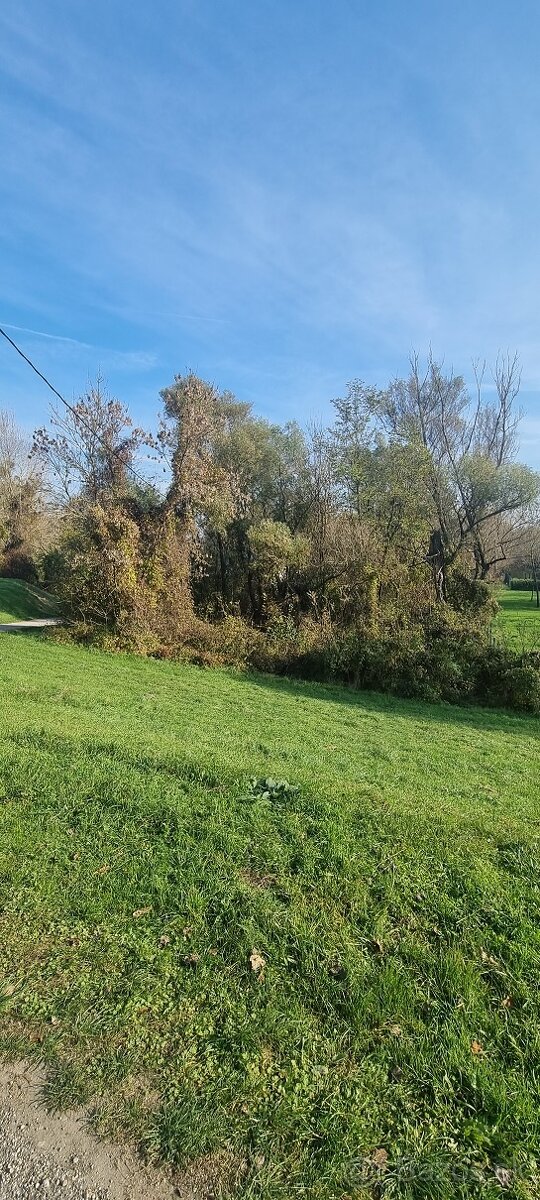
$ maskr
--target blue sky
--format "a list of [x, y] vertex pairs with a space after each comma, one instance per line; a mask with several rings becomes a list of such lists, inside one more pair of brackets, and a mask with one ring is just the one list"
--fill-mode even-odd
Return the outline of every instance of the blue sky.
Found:
[[[536, 0], [440, 0], [194, 0], [160, 0], [152, 5], [109, 0], [4, 0], [0, 14], [1, 111], [0, 234], [2, 277], [0, 320], [68, 397], [78, 394], [98, 369], [143, 424], [155, 420], [159, 388], [188, 368], [252, 401], [259, 412], [277, 421], [326, 417], [330, 401], [355, 376], [382, 384], [405, 369], [410, 349], [432, 350], [467, 376], [472, 357], [494, 358], [499, 348], [518, 349], [523, 365], [523, 459], [540, 466], [540, 339], [537, 322], [540, 263], [539, 47], [540, 9]], [[12, 408], [29, 428], [47, 417], [48, 395], [8, 347], [0, 348], [0, 406]]]

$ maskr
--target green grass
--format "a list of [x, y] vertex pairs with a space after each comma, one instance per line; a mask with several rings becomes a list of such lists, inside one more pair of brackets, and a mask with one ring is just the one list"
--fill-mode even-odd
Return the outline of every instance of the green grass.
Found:
[[496, 617], [494, 624], [494, 631], [496, 639], [508, 646], [521, 652], [533, 650], [540, 650], [540, 611], [536, 606], [536, 596], [531, 600], [531, 592], [513, 591], [506, 587], [496, 589], [495, 595], [501, 610]]
[[0, 624], [40, 618], [54, 617], [58, 611], [58, 604], [54, 598], [36, 586], [19, 580], [0, 578]]
[[[5, 1055], [36, 1055], [50, 1067], [50, 1103], [92, 1102], [100, 1128], [130, 1133], [151, 1156], [166, 1158], [208, 1186], [200, 1195], [227, 1193], [264, 1200], [369, 1198], [535, 1198], [539, 1196], [540, 1097], [540, 804], [538, 721], [505, 714], [415, 703], [331, 688], [100, 654], [46, 640], [6, 637], [0, 641], [0, 964], [3, 982], [0, 1045]], [[297, 789], [261, 796], [250, 777], [286, 779]], [[256, 952], [266, 965], [254, 971], [249, 957]]]

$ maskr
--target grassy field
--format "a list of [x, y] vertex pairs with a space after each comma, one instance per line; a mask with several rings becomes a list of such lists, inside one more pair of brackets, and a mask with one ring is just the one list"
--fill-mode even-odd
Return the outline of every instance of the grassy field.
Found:
[[531, 592], [513, 591], [508, 588], [498, 588], [496, 592], [496, 598], [501, 610], [494, 621], [494, 631], [496, 638], [511, 647], [521, 652], [532, 650], [540, 650], [540, 610], [536, 608], [536, 598], [531, 599]]
[[[5, 1056], [37, 1056], [49, 1065], [51, 1104], [91, 1103], [99, 1127], [133, 1136], [149, 1155], [172, 1161], [188, 1196], [236, 1195], [264, 1200], [394, 1198], [538, 1197], [540, 1193], [540, 855], [539, 729], [537, 720], [485, 711], [437, 707], [341, 690], [85, 651], [36, 636], [0, 639], [0, 930], [1, 1005], [0, 1046]], [[292, 786], [252, 783], [269, 777]]]
[[36, 586], [14, 579], [0, 579], [0, 624], [39, 618], [53, 617], [57, 614], [58, 606], [54, 598]]

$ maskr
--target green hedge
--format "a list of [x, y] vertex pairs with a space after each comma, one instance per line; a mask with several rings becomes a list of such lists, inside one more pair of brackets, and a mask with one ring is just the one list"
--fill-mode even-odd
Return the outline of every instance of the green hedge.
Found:
[[532, 579], [516, 578], [511, 580], [509, 585], [511, 590], [524, 591], [531, 591], [535, 590], [535, 585]]

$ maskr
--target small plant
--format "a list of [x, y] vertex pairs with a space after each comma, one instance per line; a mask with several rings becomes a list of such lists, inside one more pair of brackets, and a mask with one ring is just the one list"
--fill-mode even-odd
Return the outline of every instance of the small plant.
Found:
[[281, 802], [290, 798], [298, 794], [300, 790], [298, 786], [292, 785], [287, 779], [276, 780], [270, 777], [257, 779], [256, 777], [252, 777], [249, 782], [249, 788], [246, 799], [261, 801], [265, 803], [270, 803]]

